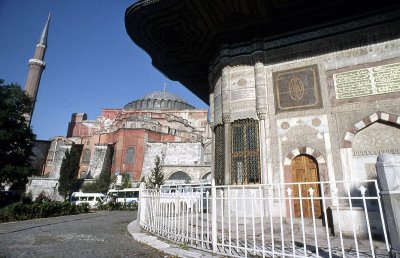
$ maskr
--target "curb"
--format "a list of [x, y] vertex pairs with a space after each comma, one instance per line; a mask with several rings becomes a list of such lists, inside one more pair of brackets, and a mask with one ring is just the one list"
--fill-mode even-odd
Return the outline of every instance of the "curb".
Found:
[[143, 232], [141, 228], [138, 224], [137, 220], [133, 220], [127, 227], [128, 232], [130, 233], [134, 240], [152, 247], [168, 255], [180, 257], [184, 258], [189, 257], [205, 257], [209, 258], [222, 257], [224, 256], [217, 256], [210, 253], [192, 248], [188, 250], [181, 249], [177, 244], [170, 244], [163, 241], [147, 232]]

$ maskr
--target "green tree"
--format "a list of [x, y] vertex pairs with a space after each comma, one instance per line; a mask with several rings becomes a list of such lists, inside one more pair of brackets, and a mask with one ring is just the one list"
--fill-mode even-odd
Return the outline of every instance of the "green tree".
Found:
[[145, 176], [142, 175], [139, 182], [136, 184], [136, 188], [139, 188], [141, 183], [143, 182], [147, 184]]
[[31, 98], [21, 89], [19, 85], [13, 83], [5, 85], [4, 80], [0, 79], [0, 164], [0, 190], [7, 184], [9, 185], [16, 184], [24, 185], [27, 180], [27, 178], [32, 172], [30, 161], [30, 157], [32, 154], [32, 150], [34, 143], [34, 135], [31, 129], [27, 124], [24, 115], [25, 114], [31, 111], [33, 102]]
[[70, 151], [67, 150], [61, 164], [59, 182], [58, 191], [61, 196], [66, 200], [72, 193], [75, 189], [77, 185], [77, 177], [79, 168], [79, 164], [80, 154], [73, 143]]
[[130, 178], [131, 177], [127, 174], [123, 174], [122, 177], [122, 184], [120, 189], [131, 188], [132, 186]]
[[151, 170], [151, 174], [148, 179], [150, 186], [154, 188], [157, 184], [159, 186], [163, 184], [164, 182], [164, 175], [162, 170], [163, 170], [161, 163], [160, 157], [158, 156], [157, 155], [154, 161], [154, 169]]
[[82, 186], [82, 192], [87, 193], [101, 193], [105, 194], [108, 192], [110, 183], [111, 181], [111, 174], [110, 170], [103, 170], [100, 174], [95, 180], [95, 182], [88, 184]]

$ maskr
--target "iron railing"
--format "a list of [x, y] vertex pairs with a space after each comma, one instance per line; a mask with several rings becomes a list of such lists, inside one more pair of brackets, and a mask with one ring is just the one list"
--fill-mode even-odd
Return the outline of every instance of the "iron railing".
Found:
[[176, 188], [142, 189], [139, 202], [139, 222], [144, 229], [158, 236], [174, 242], [222, 255], [240, 257], [254, 256], [271, 257], [279, 256], [298, 257], [371, 257], [387, 257], [389, 247], [379, 192], [376, 180], [348, 181], [271, 184], [215, 186], [215, 184]]

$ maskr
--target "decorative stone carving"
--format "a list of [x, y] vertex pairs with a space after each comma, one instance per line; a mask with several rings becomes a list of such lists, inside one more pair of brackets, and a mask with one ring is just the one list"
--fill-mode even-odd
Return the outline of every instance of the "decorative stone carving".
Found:
[[292, 142], [302, 143], [313, 142], [318, 140], [318, 130], [306, 125], [298, 125], [294, 126], [286, 133], [287, 141]]
[[231, 122], [231, 118], [230, 114], [223, 114], [222, 117], [223, 123], [230, 123]]
[[247, 80], [243, 78], [242, 77], [239, 81], [238, 79], [237, 85], [238, 83], [238, 86], [242, 87], [246, 86], [247, 82]]
[[318, 118], [314, 118], [311, 123], [312, 123], [313, 126], [318, 127], [320, 124], [321, 126], [321, 120]]
[[267, 116], [267, 111], [265, 110], [257, 110], [257, 115], [260, 120], [265, 120]]
[[281, 123], [281, 127], [283, 130], [287, 130], [290, 126], [291, 125], [287, 122], [283, 122]]
[[381, 153], [386, 152], [395, 154], [400, 153], [400, 129], [392, 126], [376, 122], [357, 133], [354, 138], [353, 143], [353, 151], [355, 156], [377, 155]]

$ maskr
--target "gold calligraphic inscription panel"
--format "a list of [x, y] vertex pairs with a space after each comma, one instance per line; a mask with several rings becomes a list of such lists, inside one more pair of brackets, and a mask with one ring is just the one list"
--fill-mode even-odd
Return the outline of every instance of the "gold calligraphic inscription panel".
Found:
[[321, 108], [322, 106], [321, 96], [319, 82], [318, 70], [317, 65], [307, 66], [273, 73], [274, 88], [274, 92], [276, 107], [276, 113], [280, 112], [316, 108]]
[[338, 100], [343, 99], [354, 98], [389, 93], [400, 91], [400, 63], [395, 63], [393, 64], [385, 65], [362, 69], [335, 74], [334, 73], [333, 78], [335, 87], [336, 97]]

